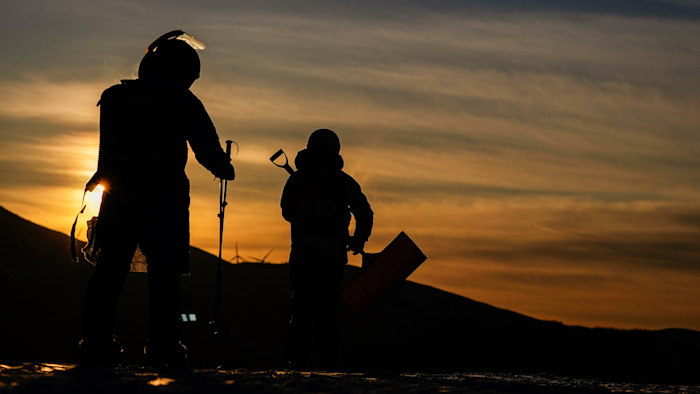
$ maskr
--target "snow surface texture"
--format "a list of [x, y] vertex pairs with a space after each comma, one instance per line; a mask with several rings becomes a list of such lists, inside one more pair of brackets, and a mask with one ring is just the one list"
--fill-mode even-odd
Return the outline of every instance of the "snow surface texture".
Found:
[[21, 393], [139, 393], [144, 392], [193, 393], [197, 392], [218, 393], [316, 393], [324, 392], [343, 393], [458, 393], [506, 394], [523, 393], [614, 393], [618, 392], [639, 393], [700, 393], [700, 386], [676, 386], [614, 383], [558, 377], [544, 374], [536, 375], [522, 375], [483, 373], [424, 374], [420, 373], [400, 375], [378, 371], [359, 373], [292, 372], [286, 371], [219, 370], [163, 369], [136, 367], [111, 368], [78, 366], [67, 364], [37, 363], [21, 363], [0, 361], [0, 392]]

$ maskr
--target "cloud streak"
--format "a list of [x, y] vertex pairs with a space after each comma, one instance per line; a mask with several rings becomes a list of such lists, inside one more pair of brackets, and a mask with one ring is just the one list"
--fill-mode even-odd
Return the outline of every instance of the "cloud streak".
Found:
[[[231, 189], [224, 256], [233, 257], [236, 241], [243, 255], [261, 257], [273, 248], [272, 261], [285, 261], [289, 250], [289, 226], [280, 218], [279, 197], [286, 175], [267, 161], [271, 154], [283, 147], [292, 161], [312, 130], [326, 126], [340, 133], [347, 172], [360, 181], [376, 212], [376, 229], [367, 249], [377, 252], [402, 230], [416, 240], [430, 259], [412, 278], [500, 307], [575, 324], [660, 328], [673, 325], [700, 329], [700, 306], [696, 306], [700, 231], [700, 116], [696, 110], [700, 102], [698, 1], [591, 2], [410, 2], [401, 3], [325, 3], [171, 2], [160, 20], [150, 19], [158, 5], [128, 2], [74, 3], [65, 8], [51, 1], [32, 11], [18, 4], [8, 25], [17, 29], [1, 59], [7, 66], [0, 76], [0, 205], [51, 228], [66, 231], [82, 194], [82, 186], [95, 169], [98, 109], [94, 106], [103, 88], [134, 75], [143, 48], [165, 31], [181, 27], [209, 46], [202, 53], [202, 77], [192, 88], [211, 114], [222, 140], [233, 139], [241, 145], [240, 155], [234, 158], [238, 176]], [[218, 182], [191, 157], [187, 169], [192, 185], [192, 245], [215, 252], [218, 232]], [[100, 196], [90, 195], [94, 207]]]

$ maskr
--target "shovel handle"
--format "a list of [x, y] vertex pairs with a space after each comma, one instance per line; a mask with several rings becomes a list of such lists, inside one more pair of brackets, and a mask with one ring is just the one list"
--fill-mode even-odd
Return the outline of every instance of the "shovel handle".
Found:
[[[270, 157], [270, 161], [276, 166], [282, 168], [284, 168], [291, 176], [295, 172], [288, 163], [288, 159], [286, 155], [282, 149], [279, 149], [277, 152]], [[281, 166], [274, 161], [282, 155], [284, 155], [285, 159], [285, 163]]]
[[277, 158], [283, 154], [284, 154], [284, 151], [281, 149], [279, 149], [274, 155], [270, 157], [270, 161], [274, 162]]

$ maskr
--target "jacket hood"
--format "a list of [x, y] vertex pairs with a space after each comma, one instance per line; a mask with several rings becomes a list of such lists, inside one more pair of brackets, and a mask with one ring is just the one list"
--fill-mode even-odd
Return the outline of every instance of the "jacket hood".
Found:
[[333, 153], [323, 149], [304, 149], [298, 153], [294, 161], [298, 171], [303, 172], [309, 171], [310, 167], [314, 165], [319, 165], [329, 170], [329, 172], [342, 171], [344, 164], [344, 160], [340, 154]]

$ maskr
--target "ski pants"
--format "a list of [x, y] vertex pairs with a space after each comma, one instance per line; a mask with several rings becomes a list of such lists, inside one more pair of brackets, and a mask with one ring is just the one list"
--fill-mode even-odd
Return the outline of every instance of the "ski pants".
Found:
[[337, 309], [337, 300], [346, 262], [332, 259], [304, 248], [296, 248], [293, 244], [289, 260], [290, 268], [290, 278], [293, 292], [291, 309], [292, 317], [288, 327], [287, 358], [292, 361], [306, 358], [311, 332], [307, 319], [297, 319], [301, 316], [314, 320], [313, 336], [316, 351], [315, 360], [318, 368], [330, 370], [336, 366], [338, 360], [339, 342], [338, 324], [336, 319]]
[[87, 289], [83, 313], [82, 335], [84, 340], [99, 341], [112, 340], [116, 326], [117, 298], [122, 292], [137, 244], [146, 257], [148, 265], [149, 303], [148, 341], [169, 342], [180, 341], [180, 304], [179, 275], [189, 270], [189, 194], [176, 198], [171, 197], [157, 205], [145, 203], [143, 198], [133, 199], [118, 197], [105, 192], [100, 211], [96, 236], [99, 243], [100, 255]]

